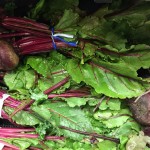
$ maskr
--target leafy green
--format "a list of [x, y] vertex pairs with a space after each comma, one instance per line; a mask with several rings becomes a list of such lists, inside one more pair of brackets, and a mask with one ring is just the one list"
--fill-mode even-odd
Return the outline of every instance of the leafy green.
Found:
[[32, 10], [29, 14], [30, 18], [34, 18], [35, 19], [39, 18], [39, 14], [41, 10], [44, 6], [45, 2], [45, 0], [40, 0], [36, 5], [34, 9], [32, 9]]
[[71, 27], [72, 26], [73, 26], [78, 22], [79, 18], [79, 14], [78, 13], [74, 13], [71, 9], [69, 10], [65, 10], [64, 14], [63, 15], [56, 26], [54, 27], [57, 29], [66, 29]]
[[[149, 32], [150, 26], [150, 15], [149, 2], [144, 2], [140, 1], [127, 4], [130, 0], [123, 0], [115, 1], [111, 4], [101, 8], [96, 12], [85, 17], [77, 7], [80, 2], [77, 0], [50, 0], [40, 0], [34, 8], [29, 13], [30, 18], [39, 19], [49, 24], [51, 18], [51, 26], [55, 26], [55, 32], [74, 35], [73, 39], [63, 38], [67, 41], [76, 41], [77, 47], [66, 47], [44, 54], [25, 56], [19, 67], [14, 70], [9, 72], [5, 75], [4, 80], [9, 91], [9, 94], [22, 99], [31, 98], [37, 100], [26, 110], [22, 110], [16, 113], [11, 119], [18, 124], [26, 126], [34, 126], [39, 136], [40, 140], [44, 139], [45, 135], [58, 135], [66, 137], [64, 141], [42, 141], [49, 149], [63, 150], [99, 150], [110, 149], [114, 150], [137, 149], [142, 149], [147, 148], [145, 143], [149, 143], [149, 139], [140, 133], [141, 127], [134, 119], [128, 107], [126, 99], [136, 97], [142, 94], [150, 88], [149, 79], [139, 77], [138, 72], [141, 68], [145, 69], [150, 69], [150, 36]], [[52, 91], [50, 95], [57, 95], [57, 97], [49, 99], [44, 93], [44, 91], [60, 82], [68, 76], [70, 80], [62, 86]], [[25, 142], [21, 141], [19, 146], [19, 138], [16, 142], [12, 143], [26, 150], [29, 146], [37, 146], [38, 148], [45, 149], [39, 143], [37, 144], [38, 139], [35, 140], [35, 143], [29, 140]], [[120, 139], [120, 144], [99, 138], [95, 138], [93, 133]], [[3, 107], [3, 109], [9, 116], [14, 110], [13, 108]], [[79, 97], [78, 93], [88, 93], [88, 96]], [[73, 97], [68, 97], [75, 92], [78, 95]], [[11, 138], [10, 142], [16, 140]], [[101, 97], [105, 97], [102, 101], [101, 102]], [[87, 132], [91, 136], [86, 136]], [[65, 97], [59, 97], [63, 95]]]
[[139, 131], [140, 131], [140, 126], [135, 122], [131, 120], [131, 122], [129, 119], [129, 121], [125, 123], [119, 128], [115, 131], [114, 131], [113, 135], [114, 133], [118, 138], [118, 135], [121, 139], [123, 136], [129, 136], [135, 134]]
[[106, 110], [108, 108], [111, 110], [120, 110], [121, 105], [121, 101], [118, 99], [110, 99], [107, 101], [108, 100], [103, 100], [99, 108], [101, 110]]
[[79, 83], [82, 81], [83, 81], [88, 85], [92, 86], [96, 91], [98, 93], [102, 93], [108, 96], [115, 98], [123, 98], [121, 99], [128, 97], [128, 98], [135, 97], [141, 94], [145, 91], [145, 89], [141, 83], [137, 81], [131, 79], [112, 72], [109, 70], [95, 64], [85, 64], [81, 65], [77, 62], [79, 61], [71, 60], [68, 62], [67, 69], [68, 73], [71, 75], [72, 79], [78, 83]]
[[22, 90], [26, 89], [26, 90], [30, 89], [34, 87], [35, 79], [35, 75], [34, 71], [25, 66], [20, 66], [19, 68], [9, 73], [8, 73], [4, 76], [4, 80], [7, 85], [9, 88], [9, 90], [17, 90], [24, 89]]
[[69, 106], [69, 107], [73, 107], [78, 106], [79, 107], [83, 105], [85, 105], [88, 100], [88, 98], [82, 98], [73, 97], [69, 98], [63, 98], [63, 100], [65, 100]]
[[[72, 108], [67, 105], [68, 104], [62, 103], [54, 103], [46, 102], [39, 106], [34, 106], [33, 105], [32, 110], [36, 111], [36, 113], [40, 113], [40, 115], [43, 114], [42, 116], [46, 119], [48, 119], [48, 117], [45, 117], [44, 114], [46, 114], [50, 113], [51, 115], [51, 117], [49, 121], [51, 121], [51, 123], [53, 126], [58, 128], [57, 131], [58, 129], [58, 133], [62, 135], [62, 134], [66, 136], [66, 137], [70, 137], [71, 139], [80, 140], [84, 137], [83, 136], [79, 134], [69, 131], [62, 129], [60, 129], [57, 127], [62, 126], [63, 126], [71, 128], [76, 130], [87, 131], [92, 131], [92, 126], [90, 122], [86, 116], [83, 111], [78, 108]], [[40, 111], [38, 110], [42, 108], [43, 108], [43, 111]], [[49, 114], [48, 116], [50, 116]]]
[[127, 143], [126, 148], [128, 150], [141, 150], [145, 148], [147, 143], [149, 144], [150, 142], [150, 137], [146, 136], [144, 136], [144, 132], [143, 134], [141, 131], [139, 135], [133, 135], [129, 140]]
[[33, 7], [29, 13], [29, 17], [33, 19], [39, 19], [39, 18], [47, 21], [48, 20], [52, 19], [54, 21], [58, 20], [62, 15], [62, 13], [63, 13], [65, 9], [70, 9], [74, 8], [78, 6], [79, 2], [78, 0], [62, 0], [64, 1], [56, 0], [45, 0], [47, 1], [40, 0], [34, 8]]
[[[40, 123], [42, 121], [40, 120], [28, 111], [22, 111], [24, 110], [20, 111], [13, 116], [12, 119], [13, 120], [18, 124], [28, 126], [33, 126]], [[13, 114], [14, 109], [8, 107], [4, 107], [5, 112], [9, 114], [9, 116], [12, 112]]]
[[114, 142], [110, 142], [110, 141], [105, 140], [99, 143], [98, 144], [99, 150], [105, 150], [103, 149], [108, 150], [117, 150], [116, 144]]
[[44, 56], [46, 55], [38, 56], [31, 56], [27, 57], [26, 64], [28, 65], [35, 70], [40, 74], [46, 78], [46, 77], [50, 77], [52, 73], [63, 70], [64, 69], [64, 65], [66, 61], [66, 57], [55, 51], [54, 51], [50, 53], [48, 57]]
[[43, 140], [44, 139], [46, 134], [48, 133], [51, 128], [51, 126], [48, 121], [43, 122], [45, 123], [40, 123], [36, 129], [36, 131], [39, 135], [39, 139]]
[[129, 117], [127, 116], [119, 116], [121, 117], [113, 118], [107, 118], [110, 120], [106, 121], [102, 121], [104, 122], [102, 123], [106, 125], [106, 127], [111, 128], [122, 126], [127, 120]]
[[30, 147], [31, 146], [38, 146], [39, 144], [39, 143], [38, 139], [34, 139], [24, 138], [4, 138], [6, 139], [1, 139], [4, 141], [17, 146], [21, 149], [19, 150], [24, 150]]
[[50, 74], [50, 70], [52, 65], [52, 61], [51, 63], [50, 58], [44, 58], [41, 56], [30, 56], [27, 60], [27, 64], [29, 65], [40, 74], [44, 76], [45, 77], [49, 76]]

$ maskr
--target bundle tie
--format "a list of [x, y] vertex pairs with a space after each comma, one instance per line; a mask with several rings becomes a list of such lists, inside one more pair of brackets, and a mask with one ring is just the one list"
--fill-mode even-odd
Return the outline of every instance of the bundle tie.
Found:
[[1, 113], [2, 113], [2, 109], [4, 102], [10, 95], [6, 94], [4, 94], [3, 94], [1, 99], [0, 97], [0, 118], [2, 118]]
[[53, 44], [54, 49], [56, 50], [57, 48], [55, 41], [56, 40], [62, 41], [63, 42], [72, 47], [77, 47], [77, 42], [69, 42], [63, 39], [64, 38], [72, 38], [73, 40], [74, 36], [74, 35], [69, 34], [59, 33], [54, 34], [54, 28], [51, 28], [51, 36]]
[[5, 145], [2, 143], [0, 143], [0, 150], [4, 150], [3, 149]]

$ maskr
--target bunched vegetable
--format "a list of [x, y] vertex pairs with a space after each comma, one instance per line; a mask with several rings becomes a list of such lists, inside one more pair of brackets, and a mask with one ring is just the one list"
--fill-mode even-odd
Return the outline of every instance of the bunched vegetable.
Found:
[[19, 62], [19, 58], [17, 54], [15, 52], [13, 47], [8, 42], [1, 40], [0, 41], [0, 69], [3, 70], [11, 70], [15, 68], [18, 64]]
[[[79, 149], [88, 150], [101, 150], [110, 149], [129, 150], [146, 149], [150, 138], [144, 135], [149, 135], [150, 131], [149, 127], [144, 129], [140, 124], [149, 125], [149, 96], [145, 92], [150, 90], [150, 79], [140, 75], [138, 70], [149, 70], [150, 66], [150, 36], [148, 32], [150, 25], [150, 15], [149, 2], [143, 2], [139, 1], [134, 6], [126, 7], [128, 9], [119, 10], [119, 4], [128, 4], [129, 0], [122, 0], [116, 1], [109, 5], [101, 8], [96, 12], [91, 15], [85, 15], [77, 7], [78, 0], [63, 0], [64, 5], [62, 6], [60, 0], [40, 0], [27, 18], [15, 17], [3, 17], [0, 24], [6, 29], [0, 35], [3, 40], [10, 41], [20, 58], [20, 62], [17, 68], [11, 71], [7, 71], [1, 74], [2, 89], [6, 89], [6, 92], [0, 91], [0, 96], [4, 102], [2, 109], [2, 117], [9, 120], [20, 128], [21, 125], [23, 133], [19, 133], [22, 131], [16, 129], [12, 130], [1, 129], [2, 135], [0, 142], [5, 144], [9, 143], [21, 149], [38, 149], [75, 150]], [[42, 24], [28, 18], [39, 18], [45, 19], [45, 13], [50, 16], [52, 21], [48, 20], [47, 25]], [[48, 136], [63, 140], [45, 141]], [[59, 10], [65, 12], [58, 15], [53, 11], [55, 7], [57, 12], [57, 5]], [[32, 134], [24, 132], [26, 127], [32, 128]], [[4, 93], [9, 93], [9, 97], [4, 100]], [[60, 17], [53, 21], [53, 16]], [[73, 5], [72, 9], [64, 9], [69, 7]], [[25, 139], [19, 139], [22, 135]], [[129, 105], [128, 106], [128, 99], [131, 103]], [[46, 23], [46, 19], [41, 21]], [[132, 108], [130, 111], [129, 106]]]
[[137, 121], [143, 125], [150, 126], [150, 91], [145, 92], [147, 93], [142, 94], [142, 96], [138, 97], [136, 100], [132, 101], [129, 102], [129, 107], [130, 105], [131, 111], [132, 111], [134, 116]]

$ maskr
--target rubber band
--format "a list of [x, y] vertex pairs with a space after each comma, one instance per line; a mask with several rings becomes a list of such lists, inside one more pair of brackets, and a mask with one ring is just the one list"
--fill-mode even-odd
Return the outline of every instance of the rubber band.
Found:
[[54, 28], [52, 28], [51, 31], [51, 35], [53, 47], [56, 51], [57, 47], [54, 39]]
[[1, 114], [3, 105], [5, 100], [10, 96], [8, 94], [4, 94], [3, 94], [1, 99], [0, 97], [0, 118], [2, 118]]
[[56, 39], [63, 42], [72, 47], [77, 47], [77, 42], [69, 42], [63, 39], [63, 37], [66, 38], [74, 38], [74, 35], [69, 34], [59, 33], [54, 34], [54, 27], [52, 27], [51, 30], [51, 35], [53, 46], [56, 51], [57, 47], [57, 46], [55, 42]]
[[67, 34], [61, 33], [57, 33], [52, 35], [55, 37], [57, 37], [57, 36], [61, 37], [70, 38], [74, 38], [74, 35]]
[[5, 145], [2, 143], [0, 143], [0, 150], [4, 150], [3, 149]]

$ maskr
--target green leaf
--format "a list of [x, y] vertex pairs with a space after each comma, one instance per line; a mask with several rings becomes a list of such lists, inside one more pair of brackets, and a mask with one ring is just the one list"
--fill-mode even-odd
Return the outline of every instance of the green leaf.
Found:
[[4, 80], [6, 84], [9, 88], [9, 90], [16, 90], [23, 89], [27, 89], [27, 90], [32, 88], [34, 86], [35, 80], [35, 74], [34, 70], [29, 69], [26, 67], [20, 66], [19, 68], [6, 74], [4, 77]]
[[105, 110], [100, 110], [95, 113], [94, 116], [95, 119], [100, 121], [101, 122], [108, 128], [113, 128], [122, 126], [130, 117], [131, 113], [128, 108], [123, 109], [122, 107], [122, 109], [115, 111], [117, 110], [109, 110], [111, 109]]
[[97, 93], [102, 93], [110, 97], [117, 98], [123, 98], [121, 99], [127, 98], [136, 97], [142, 94], [145, 90], [143, 84], [130, 78], [121, 76], [122, 75], [113, 72], [108, 68], [102, 68], [104, 67], [93, 63], [89, 64], [80, 65], [78, 62], [79, 61], [71, 60], [68, 62], [67, 69], [68, 73], [69, 73], [73, 80], [79, 83], [82, 81], [89, 85], [93, 87]]
[[39, 101], [43, 100], [48, 99], [48, 96], [43, 93], [44, 92], [38, 91], [35, 90], [34, 92], [31, 92], [31, 98], [35, 100]]
[[[52, 74], [56, 73], [60, 71], [63, 71], [64, 70], [64, 66], [66, 62], [66, 57], [59, 53], [55, 51], [51, 51], [53, 52], [49, 53], [49, 56], [44, 55], [38, 56], [31, 56], [27, 57], [26, 64], [33, 68], [36, 71], [40, 74], [44, 76], [44, 77], [48, 77], [50, 78]], [[60, 73], [61, 75], [61, 72]]]
[[[38, 82], [38, 87], [42, 92], [55, 85], [67, 77], [67, 74], [64, 74], [63, 73], [56, 75], [52, 75], [50, 79], [44, 78], [39, 79]], [[62, 86], [53, 91], [53, 93], [60, 93], [66, 91], [64, 90], [70, 87], [70, 81], [69, 81]]]
[[120, 137], [125, 136], [129, 137], [128, 136], [135, 134], [141, 130], [139, 129], [141, 129], [139, 124], [136, 122], [131, 121], [133, 120], [129, 120], [121, 126], [114, 132], [115, 136]]
[[76, 97], [73, 97], [69, 98], [63, 98], [63, 100], [65, 100], [69, 106], [69, 107], [73, 107], [78, 106], [79, 107], [85, 105], [88, 100], [88, 98], [80, 98]]
[[[142, 46], [146, 48], [143, 50], [138, 49], [135, 52], [133, 48], [133, 52], [119, 53], [115, 53], [111, 54], [111, 51], [103, 52], [99, 52], [99, 54], [103, 53], [102, 54], [110, 57], [112, 59], [110, 60], [104, 61], [106, 60], [101, 60], [93, 59], [93, 60], [96, 64], [100, 64], [98, 65], [105, 68], [103, 69], [107, 69], [114, 72], [115, 73], [122, 75], [126, 77], [129, 77], [135, 79], [141, 80], [142, 79], [138, 77], [137, 70], [141, 68], [142, 67], [146, 69], [148, 69], [150, 66], [150, 58], [149, 60], [150, 54], [150, 48], [149, 48], [144, 45]], [[116, 61], [111, 61], [114, 60]]]
[[33, 69], [37, 71], [37, 72], [45, 77], [48, 77], [46, 76], [50, 75], [51, 71], [52, 61], [50, 61], [50, 58], [45, 58], [41, 56], [31, 56], [27, 58], [27, 63], [26, 64], [30, 65]]
[[[33, 115], [28, 111], [22, 111], [24, 110], [17, 112], [12, 118], [12, 120], [16, 122], [17, 124], [22, 125], [29, 126], [33, 126], [39, 124], [41, 122], [38, 118]], [[4, 112], [6, 112], [10, 115], [12, 112], [13, 114], [14, 109], [7, 107], [2, 108], [6, 111]]]
[[43, 7], [45, 3], [45, 0], [40, 0], [36, 5], [34, 9], [32, 9], [32, 10], [29, 14], [30, 18], [38, 19], [36, 18], [40, 17], [38, 15]]
[[91, 106], [96, 106], [98, 104], [99, 100], [100, 99], [90, 98], [88, 102], [88, 105]]
[[40, 116], [46, 120], [44, 121], [49, 121], [50, 120], [52, 115], [51, 114], [49, 110], [47, 109], [45, 105], [39, 105], [35, 106], [32, 106], [32, 108], [30, 108]]
[[53, 1], [55, 0], [46, 0], [44, 4], [42, 0], [40, 0], [39, 4], [35, 5], [35, 7], [29, 12], [29, 16], [30, 18], [33, 17], [32, 19], [40, 19], [48, 21], [51, 20], [56, 22], [60, 20], [60, 18], [65, 10], [66, 9], [72, 9], [78, 6], [79, 2], [79, 0], [62, 0], [64, 1], [57, 0]]
[[55, 28], [60, 30], [61, 29], [67, 29], [69, 26], [69, 29], [72, 25], [73, 26], [78, 22], [79, 18], [79, 14], [78, 13], [74, 13], [70, 8], [69, 10], [65, 10], [63, 15], [56, 26], [55, 27]]
[[[38, 83], [35, 90], [34, 88], [34, 91], [32, 91], [32, 97], [36, 99], [45, 98], [43, 94], [42, 96], [42, 92], [46, 90], [59, 82], [68, 76], [67, 71], [65, 71], [65, 68], [66, 58], [62, 55], [55, 51], [54, 51], [50, 53], [50, 56], [46, 57], [45, 55], [43, 56], [31, 56], [27, 58], [27, 60], [26, 64], [30, 65], [32, 68], [40, 74], [44, 76], [39, 78], [37, 82], [39, 82]], [[67, 88], [70, 86], [70, 82], [67, 82], [67, 83], [54, 91], [53, 92], [61, 93], [62, 92]], [[37, 93], [37, 97], [36, 95]]]
[[112, 111], [108, 110], [104, 111], [99, 111], [94, 114], [94, 118], [97, 120], [103, 121], [101, 120], [103, 119], [108, 119], [113, 116], [113, 115]]
[[103, 141], [98, 143], [99, 150], [117, 150], [117, 146], [116, 143], [106, 140]]
[[39, 135], [39, 139], [44, 140], [45, 135], [48, 133], [48, 129], [49, 131], [52, 127], [49, 122], [45, 121], [44, 123], [40, 123], [38, 126], [37, 128], [36, 126], [36, 133], [40, 134]]
[[121, 126], [128, 120], [129, 116], [119, 116], [121, 117], [111, 118], [107, 119], [109, 120], [101, 121], [104, 123], [102, 124], [106, 124], [104, 125], [109, 128], [120, 127]]
[[120, 110], [121, 101], [117, 99], [110, 99], [107, 101], [108, 100], [103, 100], [99, 108], [101, 110], [106, 110], [108, 108], [111, 110]]
[[[82, 110], [78, 108], [72, 108], [67, 105], [68, 104], [62, 103], [54, 103], [46, 102], [43, 104], [38, 106], [40, 109], [42, 106], [43, 110], [43, 111], [39, 112], [42, 114], [43, 113], [45, 114], [45, 110], [50, 112], [49, 113], [52, 115], [50, 120], [54, 127], [65, 126], [69, 128], [70, 128], [83, 131], [92, 131], [92, 126], [90, 122]], [[72, 138], [70, 139], [80, 140], [84, 137], [83, 135], [72, 132], [67, 130], [57, 128], [59, 129], [56, 130], [60, 131], [58, 133], [65, 135], [67, 137]], [[33, 105], [32, 109], [35, 110], [38, 108], [34, 106]], [[44, 111], [44, 107], [45, 109]]]
[[142, 132], [140, 132], [139, 135], [133, 135], [128, 141], [126, 145], [126, 150], [141, 150], [145, 148], [147, 143], [150, 143], [150, 137], [148, 136], [144, 136], [144, 133]]
[[4, 141], [17, 146], [20, 147], [20, 150], [24, 150], [30, 147], [31, 146], [37, 146], [39, 143], [38, 139], [34, 139], [30, 138], [26, 139], [28, 138], [3, 138], [5, 139], [1, 139]]

